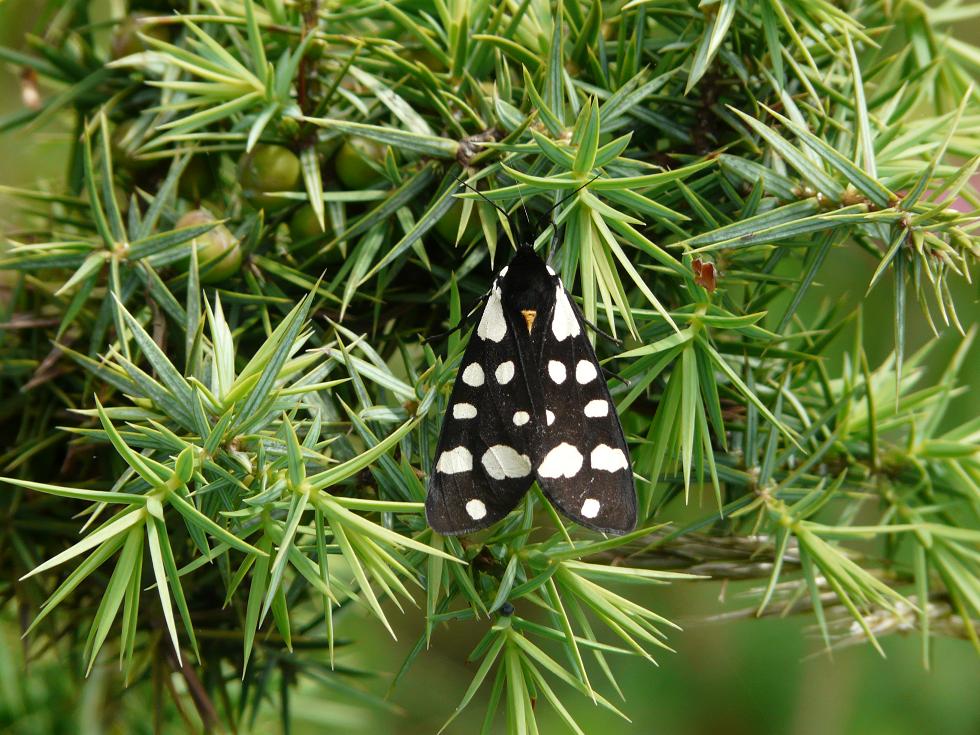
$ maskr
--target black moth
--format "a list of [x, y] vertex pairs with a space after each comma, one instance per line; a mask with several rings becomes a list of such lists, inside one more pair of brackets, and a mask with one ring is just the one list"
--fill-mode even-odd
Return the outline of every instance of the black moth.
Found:
[[440, 434], [426, 500], [428, 525], [443, 535], [460, 535], [488, 527], [512, 511], [535, 480], [552, 503], [565, 515], [584, 526], [604, 532], [623, 533], [635, 528], [636, 500], [627, 443], [594, 351], [586, 335], [583, 317], [554, 271], [527, 245], [522, 245], [494, 280], [476, 328], [465, 351]]

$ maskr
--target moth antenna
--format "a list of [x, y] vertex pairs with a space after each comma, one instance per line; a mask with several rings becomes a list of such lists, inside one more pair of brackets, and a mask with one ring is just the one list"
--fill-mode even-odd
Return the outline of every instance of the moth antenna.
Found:
[[[601, 176], [601, 174], [596, 174], [596, 175], [567, 195], [558, 200], [555, 204], [543, 213], [538, 220], [539, 225], [540, 221], [546, 217], [550, 217], [556, 208], [568, 200], [587, 187]], [[552, 218], [549, 223], [554, 227], [555, 223]]]
[[548, 248], [548, 255], [546, 261], [551, 266], [551, 261], [558, 246], [559, 234], [559, 230], [553, 221], [551, 225], [553, 229], [553, 233]]
[[532, 225], [526, 205], [524, 199], [523, 194], [520, 188], [520, 184], [518, 184], [518, 193], [520, 198], [521, 204], [523, 210], [525, 215], [525, 219], [529, 226]]
[[487, 196], [456, 175], [457, 182], [477, 195], [496, 209], [504, 218], [507, 224], [508, 231], [513, 239], [513, 231], [518, 229], [512, 220], [510, 215], [507, 211], [487, 197]]
[[456, 175], [457, 182], [477, 195], [492, 206], [505, 217], [509, 222], [509, 214], [504, 209], [489, 198], [484, 194]]

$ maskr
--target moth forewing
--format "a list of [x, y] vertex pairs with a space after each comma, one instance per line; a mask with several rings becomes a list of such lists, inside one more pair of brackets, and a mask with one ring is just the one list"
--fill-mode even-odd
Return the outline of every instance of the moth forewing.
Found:
[[622, 533], [632, 530], [636, 523], [636, 501], [629, 451], [618, 416], [593, 348], [587, 337], [583, 316], [559, 280], [552, 322], [545, 332], [541, 351], [540, 392], [544, 399], [545, 415], [535, 452], [540, 459], [536, 467], [536, 477], [543, 491], [558, 509], [581, 525], [605, 532]]
[[426, 499], [426, 514], [429, 525], [440, 534], [451, 535], [469, 533], [489, 526], [506, 516], [518, 503], [533, 481], [533, 460], [524, 448], [530, 445], [530, 400], [518, 359], [513, 330], [503, 316], [498, 275], [494, 283], [463, 356], [443, 421]]

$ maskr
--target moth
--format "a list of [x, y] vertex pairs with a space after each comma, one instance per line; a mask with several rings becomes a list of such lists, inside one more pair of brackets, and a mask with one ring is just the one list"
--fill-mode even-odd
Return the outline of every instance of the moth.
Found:
[[525, 243], [495, 277], [461, 362], [440, 434], [429, 482], [425, 513], [430, 527], [444, 535], [463, 535], [492, 525], [514, 509], [535, 480], [557, 510], [581, 525], [604, 532], [623, 533], [633, 529], [636, 522], [636, 498], [628, 446], [600, 366], [586, 332], [584, 318], [554, 270]]

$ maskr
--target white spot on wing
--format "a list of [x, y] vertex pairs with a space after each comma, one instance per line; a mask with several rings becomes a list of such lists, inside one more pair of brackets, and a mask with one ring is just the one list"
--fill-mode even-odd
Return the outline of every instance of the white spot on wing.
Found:
[[453, 405], [452, 410], [454, 419], [471, 419], [477, 417], [477, 410], [475, 406], [469, 403], [462, 402]]
[[531, 471], [531, 463], [528, 456], [520, 454], [511, 447], [497, 444], [491, 447], [483, 454], [481, 461], [488, 475], [494, 479], [501, 480], [508, 478], [526, 477]]
[[583, 359], [578, 361], [575, 372], [576, 380], [579, 384], [586, 384], [597, 378], [597, 371], [594, 365], [588, 360]]
[[509, 383], [515, 373], [515, 367], [513, 361], [506, 361], [499, 364], [495, 371], [495, 376], [498, 383], [503, 385]]
[[556, 299], [551, 326], [555, 338], [560, 341], [579, 335], [581, 328], [563, 287], [559, 285], [556, 290]]
[[548, 364], [548, 372], [552, 380], [557, 384], [561, 384], [565, 381], [567, 374], [566, 368], [564, 364], [558, 361], [550, 360]]
[[487, 513], [485, 504], [480, 500], [475, 498], [468, 501], [465, 506], [467, 514], [474, 520], [479, 520], [485, 517]]
[[570, 444], [563, 442], [548, 452], [538, 469], [538, 475], [547, 478], [558, 478], [562, 477], [571, 478], [577, 474], [583, 465], [583, 457], [577, 448]]
[[477, 329], [477, 335], [482, 339], [500, 342], [506, 334], [506, 323], [501, 302], [501, 293], [499, 288], [494, 288], [491, 293]]
[[628, 461], [622, 449], [609, 447], [608, 445], [601, 444], [591, 451], [590, 463], [592, 468], [612, 472], [628, 468]]
[[508, 272], [509, 266], [505, 266], [499, 273], [498, 278], [504, 278]]
[[521, 426], [527, 424], [530, 419], [529, 413], [524, 411], [518, 411], [514, 413], [512, 420], [516, 426]]
[[601, 507], [599, 501], [593, 498], [587, 498], [584, 502], [581, 508], [581, 514], [583, 517], [591, 519], [597, 516]]
[[443, 452], [440, 456], [436, 466], [436, 470], [445, 474], [455, 474], [464, 472], [468, 472], [472, 470], [472, 456], [468, 449], [460, 445], [454, 449]]
[[462, 379], [465, 384], [475, 388], [483, 385], [485, 377], [483, 369], [478, 363], [474, 362], [467, 366], [464, 370], [462, 375]]
[[593, 400], [585, 405], [584, 412], [587, 417], [594, 418], [607, 416], [609, 411], [609, 405], [606, 400]]
[[550, 265], [546, 265], [546, 269], [549, 274], [553, 276], [555, 275], [555, 271]]
[[546, 410], [546, 421], [549, 426], [554, 422], [555, 418], [555, 414], [550, 410]]

